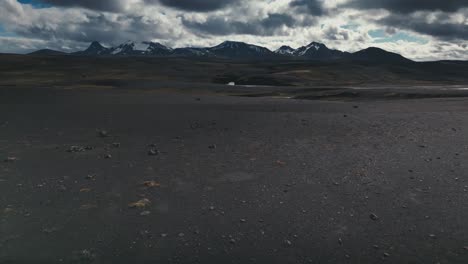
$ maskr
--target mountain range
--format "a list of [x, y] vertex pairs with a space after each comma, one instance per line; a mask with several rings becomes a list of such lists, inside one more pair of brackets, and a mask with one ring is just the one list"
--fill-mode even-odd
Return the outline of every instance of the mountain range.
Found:
[[191, 47], [173, 49], [156, 42], [144, 42], [138, 43], [130, 41], [114, 47], [105, 47], [95, 40], [89, 46], [86, 50], [71, 53], [67, 53], [46, 49], [36, 51], [29, 54], [36, 55], [64, 55], [87, 56], [162, 56], [191, 57], [206, 57], [236, 59], [261, 59], [265, 58], [292, 59], [325, 60], [353, 60], [364, 61], [387, 62], [409, 62], [410, 60], [398, 54], [386, 51], [379, 48], [372, 47], [353, 53], [345, 52], [338, 50], [328, 48], [325, 44], [314, 42], [296, 49], [288, 46], [283, 46], [273, 52], [267, 48], [242, 42], [226, 41], [214, 47], [199, 48]]

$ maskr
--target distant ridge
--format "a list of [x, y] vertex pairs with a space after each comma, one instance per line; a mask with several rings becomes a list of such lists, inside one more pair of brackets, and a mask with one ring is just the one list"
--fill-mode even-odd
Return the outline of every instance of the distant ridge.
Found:
[[29, 54], [34, 55], [65, 55], [90, 56], [157, 56], [164, 57], [168, 56], [189, 57], [207, 57], [237, 59], [256, 59], [269, 58], [286, 59], [329, 60], [342, 60], [365, 61], [388, 63], [410, 62], [410, 60], [396, 53], [389, 52], [379, 48], [371, 47], [354, 53], [350, 53], [328, 48], [325, 44], [317, 42], [312, 42], [305, 46], [300, 47], [296, 49], [288, 46], [283, 46], [276, 50], [272, 51], [264, 47], [242, 42], [230, 41], [226, 41], [218, 45], [211, 47], [189, 47], [173, 49], [156, 42], [143, 42], [139, 43], [128, 41], [117, 46], [108, 48], [102, 45], [98, 41], [93, 41], [86, 50], [70, 53], [66, 53], [47, 49], [39, 50]]
[[27, 55], [45, 55], [49, 56], [60, 55], [65, 55], [69, 54], [64, 52], [48, 49], [42, 49], [30, 53]]

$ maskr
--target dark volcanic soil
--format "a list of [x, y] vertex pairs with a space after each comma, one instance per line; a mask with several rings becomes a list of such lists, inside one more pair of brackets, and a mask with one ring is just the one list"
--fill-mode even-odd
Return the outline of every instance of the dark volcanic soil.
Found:
[[107, 90], [94, 91], [70, 90], [31, 90], [1, 88], [0, 104], [0, 263], [404, 263], [468, 263], [468, 98], [341, 102], [160, 93], [148, 91]]

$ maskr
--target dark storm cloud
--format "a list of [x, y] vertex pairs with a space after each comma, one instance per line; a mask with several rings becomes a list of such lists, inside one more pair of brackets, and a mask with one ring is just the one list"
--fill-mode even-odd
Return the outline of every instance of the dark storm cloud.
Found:
[[150, 3], [154, 3], [159, 2], [163, 5], [187, 11], [204, 12], [217, 10], [239, 1], [240, 0], [145, 0], [145, 2]]
[[309, 13], [309, 14], [318, 16], [323, 15], [326, 13], [321, 0], [293, 0], [290, 4], [291, 7], [298, 7], [304, 12]]
[[454, 12], [464, 7], [468, 7], [468, 0], [352, 0], [344, 5], [347, 7], [351, 7], [359, 9], [385, 9], [393, 12], [406, 13], [412, 13], [418, 11], [437, 11]]
[[278, 29], [284, 26], [291, 27], [295, 26], [297, 23], [294, 18], [286, 14], [269, 14], [267, 18], [245, 22], [229, 20], [224, 17], [212, 17], [203, 22], [199, 22], [189, 21], [185, 19], [181, 20], [186, 27], [198, 32], [215, 35], [247, 34], [250, 35], [272, 35], [276, 33]]
[[114, 12], [123, 10], [124, 4], [124, 0], [42, 0], [42, 2], [54, 5], [54, 6], [73, 7], [80, 7], [87, 8], [93, 10], [106, 11], [110, 11]]
[[390, 26], [414, 31], [423, 34], [429, 35], [445, 40], [453, 40], [457, 39], [464, 40], [468, 40], [468, 26], [464, 24], [451, 23], [447, 22], [438, 22], [443, 21], [450, 15], [446, 13], [442, 13], [437, 15], [433, 22], [429, 23], [425, 16], [420, 17], [416, 17], [398, 14], [391, 15], [377, 21], [377, 22], [381, 24]]
[[[120, 16], [115, 20], [109, 20], [104, 14], [91, 15], [87, 14], [85, 22], [69, 25], [63, 25], [59, 27], [44, 23], [36, 23], [26, 27], [19, 28], [14, 32], [21, 36], [37, 39], [49, 40], [53, 39], [60, 40], [64, 40], [80, 42], [90, 42], [96, 40], [111, 44], [117, 44], [129, 40], [143, 40], [161, 36], [158, 25], [145, 21], [144, 17], [136, 16]], [[125, 27], [121, 26], [125, 23]]]

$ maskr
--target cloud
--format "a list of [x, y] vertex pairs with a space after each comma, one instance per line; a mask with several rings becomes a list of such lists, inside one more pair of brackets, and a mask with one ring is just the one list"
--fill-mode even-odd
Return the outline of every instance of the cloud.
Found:
[[151, 17], [143, 16], [96, 12], [88, 10], [69, 8], [71, 9], [49, 8], [34, 9], [31, 5], [22, 5], [12, 0], [7, 0], [4, 2], [0, 3], [0, 24], [5, 25], [5, 29], [21, 37], [35, 39], [62, 41], [89, 42], [96, 40], [106, 43], [113, 44], [129, 40], [148, 40], [154, 38], [163, 38], [167, 36], [177, 37], [178, 32], [171, 27], [171, 21], [167, 21], [167, 17]]
[[273, 35], [284, 27], [293, 27], [297, 22], [291, 15], [274, 13], [276, 14], [270, 14], [265, 18], [248, 21], [241, 21], [231, 20], [223, 16], [210, 17], [205, 22], [190, 21], [186, 19], [182, 20], [184, 25], [189, 28], [205, 34], [222, 35], [242, 34], [255, 35]]
[[464, 40], [468, 40], [468, 23], [461, 21], [452, 20], [450, 15], [446, 13], [424, 13], [422, 14], [412, 15], [392, 14], [377, 21], [379, 23], [397, 28], [409, 30], [446, 40], [453, 40], [457, 39]]
[[321, 0], [293, 0], [290, 4], [291, 7], [299, 7], [300, 11], [308, 13], [312, 15], [318, 16], [323, 15], [327, 12], [326, 11], [323, 6], [323, 4]]
[[[218, 10], [234, 3], [239, 2], [239, 0], [159, 0], [160, 3], [166, 6], [179, 9], [188, 11], [203, 12]], [[157, 2], [157, 0], [144, 0], [148, 3], [153, 3]]]
[[454, 12], [460, 9], [468, 6], [468, 0], [352, 0], [344, 5], [344, 6], [356, 8], [361, 9], [385, 9], [393, 12], [404, 13], [411, 13], [419, 11], [437, 11]]
[[92, 10], [107, 11], [118, 12], [124, 10], [128, 1], [126, 0], [41, 0], [45, 3], [51, 4], [55, 6], [72, 7], [80, 7], [87, 8]]

